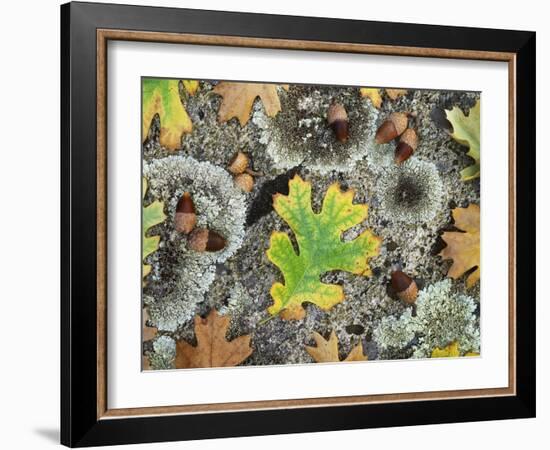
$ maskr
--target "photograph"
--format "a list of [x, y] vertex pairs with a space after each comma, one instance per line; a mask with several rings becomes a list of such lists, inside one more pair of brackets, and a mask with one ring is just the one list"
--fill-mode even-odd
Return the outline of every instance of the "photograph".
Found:
[[142, 284], [142, 371], [252, 366], [475, 357], [482, 355], [480, 316], [483, 300], [480, 295], [480, 130], [481, 92], [407, 88], [403, 86], [355, 86], [273, 83], [268, 80], [188, 80], [183, 73], [181, 78], [141, 77], [141, 135], [142, 179], [142, 279], [134, 281]]

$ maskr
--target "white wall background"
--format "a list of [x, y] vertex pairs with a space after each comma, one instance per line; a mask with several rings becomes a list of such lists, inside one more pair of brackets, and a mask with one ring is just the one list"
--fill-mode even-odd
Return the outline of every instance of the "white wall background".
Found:
[[[57, 445], [59, 414], [59, 151], [59, 0], [29, 0], [3, 2], [0, 28], [1, 48], [0, 118], [2, 141], [0, 148], [0, 230], [2, 254], [0, 258], [0, 337], [2, 344], [0, 386], [0, 447], [10, 449], [28, 448], [37, 450]], [[521, 448], [542, 448], [548, 440], [547, 430], [550, 425], [550, 390], [546, 381], [550, 374], [546, 344], [550, 339], [550, 329], [545, 322], [549, 314], [546, 291], [538, 284], [538, 419], [324, 433], [147, 445], [132, 448], [185, 449], [250, 449], [301, 448], [332, 449], [337, 447], [378, 449], [383, 448], [432, 449], [497, 448], [501, 450]], [[550, 37], [545, 3], [535, 0], [484, 2], [477, 0], [460, 0], [451, 4], [435, 0], [394, 0], [390, 2], [359, 2], [351, 0], [318, 0], [314, 2], [235, 0], [152, 1], [134, 0], [127, 2], [137, 4], [362, 19], [533, 30], [537, 32], [537, 91], [537, 128], [546, 129], [548, 93]], [[542, 137], [537, 139], [538, 228], [537, 255], [539, 281], [545, 276], [543, 264], [545, 254], [550, 248], [546, 231], [549, 214], [543, 209], [548, 203], [544, 197], [549, 188], [545, 172], [550, 163], [548, 143]]]

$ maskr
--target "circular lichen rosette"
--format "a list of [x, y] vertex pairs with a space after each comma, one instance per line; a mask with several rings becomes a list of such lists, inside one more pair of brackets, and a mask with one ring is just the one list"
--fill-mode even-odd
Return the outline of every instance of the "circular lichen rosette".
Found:
[[[246, 215], [246, 203], [244, 195], [235, 185], [227, 171], [208, 162], [199, 162], [193, 158], [179, 155], [155, 160], [144, 164], [143, 173], [149, 184], [149, 192], [153, 197], [164, 201], [168, 218], [163, 226], [159, 250], [149, 258], [153, 269], [147, 280], [146, 290], [150, 299], [149, 308], [151, 320], [159, 330], [173, 331], [192, 318], [214, 279], [217, 264], [222, 263], [234, 254], [242, 245]], [[225, 238], [226, 244], [222, 250], [215, 252], [198, 252], [189, 248], [186, 235], [177, 231], [174, 226], [174, 218], [177, 204], [184, 192], [189, 192], [193, 201], [197, 216], [197, 227], [204, 228], [214, 231]]]
[[378, 180], [376, 187], [376, 194], [378, 201], [377, 213], [385, 219], [393, 223], [416, 225], [429, 222], [435, 217], [442, 207], [444, 187], [435, 164], [413, 157], [399, 165], [393, 163], [379, 169]]
[[[282, 110], [273, 118], [267, 117], [262, 109], [257, 109], [253, 116], [253, 123], [261, 129], [260, 143], [266, 144], [266, 152], [270, 157], [276, 169], [285, 170], [302, 164], [313, 171], [324, 174], [333, 170], [348, 171], [353, 169], [357, 161], [363, 159], [375, 137], [378, 111], [371, 103], [361, 98], [356, 88], [338, 88], [311, 86], [291, 86], [288, 91], [282, 91], [280, 95]], [[337, 139], [333, 130], [328, 124], [327, 115], [330, 105], [336, 102], [343, 106], [347, 112], [349, 127], [349, 136], [346, 142], [341, 142]]]

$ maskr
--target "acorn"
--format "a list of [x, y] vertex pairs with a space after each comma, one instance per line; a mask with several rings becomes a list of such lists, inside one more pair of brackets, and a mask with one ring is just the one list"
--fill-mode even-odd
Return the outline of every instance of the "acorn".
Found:
[[187, 234], [191, 232], [196, 225], [197, 219], [195, 208], [193, 201], [189, 192], [184, 192], [184, 193], [178, 202], [176, 209], [175, 220], [175, 227], [177, 231]]
[[253, 188], [254, 184], [254, 179], [250, 174], [246, 173], [242, 173], [234, 177], [235, 184], [239, 187], [245, 192], [251, 192]]
[[349, 135], [349, 126], [348, 117], [347, 113], [345, 109], [341, 104], [337, 103], [332, 103], [328, 109], [327, 118], [329, 126], [332, 128], [336, 136], [337, 140], [343, 143], [347, 142]]
[[382, 144], [387, 143], [391, 141], [403, 133], [407, 127], [408, 123], [408, 117], [406, 113], [395, 112], [390, 115], [382, 124], [378, 129], [376, 133], [375, 139], [378, 144]]
[[397, 164], [401, 164], [411, 156], [417, 148], [418, 140], [416, 132], [411, 128], [407, 128], [403, 133], [400, 138], [399, 142], [395, 150], [395, 161]]
[[228, 166], [228, 170], [235, 175], [241, 174], [247, 170], [249, 163], [249, 159], [248, 155], [244, 153], [239, 151], [233, 157], [230, 161]]
[[226, 244], [226, 239], [216, 232], [214, 231], [202, 228], [196, 228], [190, 235], [188, 241], [188, 247], [197, 252], [215, 252], [224, 248]]
[[401, 300], [409, 304], [415, 303], [418, 293], [418, 289], [415, 281], [410, 277], [403, 272], [398, 270], [391, 273], [391, 285]]

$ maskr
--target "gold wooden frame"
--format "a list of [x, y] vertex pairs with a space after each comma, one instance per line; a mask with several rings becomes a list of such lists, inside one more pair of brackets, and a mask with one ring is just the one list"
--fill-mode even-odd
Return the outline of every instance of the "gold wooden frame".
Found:
[[[238, 37], [103, 29], [97, 29], [97, 350], [98, 354], [97, 369], [97, 420], [136, 416], [211, 413], [251, 410], [280, 409], [414, 401], [507, 396], [516, 395], [516, 291], [516, 181], [515, 177], [516, 79], [516, 57], [514, 53], [378, 45]], [[439, 391], [413, 393], [369, 395], [242, 402], [115, 409], [109, 409], [107, 403], [107, 300], [106, 296], [107, 266], [106, 194], [107, 146], [106, 98], [107, 92], [107, 44], [108, 40], [116, 40], [225, 46], [338, 52], [408, 56], [499, 61], [508, 63], [509, 81], [509, 241], [509, 347], [508, 387], [501, 388]]]

